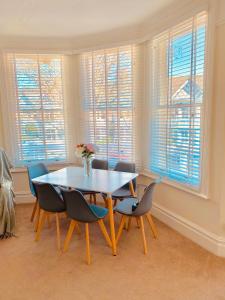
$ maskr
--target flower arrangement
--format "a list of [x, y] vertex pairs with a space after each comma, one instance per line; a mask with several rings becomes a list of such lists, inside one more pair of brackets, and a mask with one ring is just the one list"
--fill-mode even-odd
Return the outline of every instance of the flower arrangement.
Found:
[[92, 144], [78, 144], [76, 147], [75, 153], [77, 157], [82, 158], [83, 158], [84, 174], [86, 176], [90, 176], [91, 174], [92, 168], [92, 164], [91, 162], [93, 157], [97, 150], [97, 148]]
[[76, 147], [75, 153], [77, 157], [88, 159], [94, 158], [93, 157], [96, 151], [96, 147], [92, 144], [78, 144]]

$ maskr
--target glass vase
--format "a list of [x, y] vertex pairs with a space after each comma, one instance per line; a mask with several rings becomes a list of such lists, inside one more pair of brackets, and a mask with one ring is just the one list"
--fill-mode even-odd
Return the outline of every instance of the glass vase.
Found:
[[90, 158], [83, 158], [83, 162], [84, 176], [90, 176], [92, 171], [92, 159]]

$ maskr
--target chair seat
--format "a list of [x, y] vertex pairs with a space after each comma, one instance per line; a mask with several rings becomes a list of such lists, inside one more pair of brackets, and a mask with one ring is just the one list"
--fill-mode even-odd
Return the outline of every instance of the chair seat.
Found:
[[131, 198], [132, 196], [130, 191], [129, 188], [125, 188], [123, 187], [117, 190], [112, 194], [112, 198], [116, 199], [129, 198], [127, 197]]
[[118, 204], [114, 209], [114, 211], [115, 211], [122, 214], [130, 216], [133, 215], [132, 206], [137, 202], [137, 198], [127, 198], [125, 199], [119, 203]]
[[107, 215], [108, 211], [108, 209], [98, 206], [94, 205], [89, 205], [92, 210], [97, 217], [98, 218], [100, 219], [105, 217]]

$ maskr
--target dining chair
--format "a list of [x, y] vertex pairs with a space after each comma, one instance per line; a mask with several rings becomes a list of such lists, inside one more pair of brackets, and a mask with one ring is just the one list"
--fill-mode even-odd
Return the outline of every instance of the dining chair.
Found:
[[35, 178], [44, 175], [48, 173], [48, 170], [46, 166], [42, 163], [36, 163], [38, 164], [34, 164], [27, 167], [27, 169], [29, 181], [30, 190], [32, 194], [36, 199], [33, 208], [30, 220], [32, 223], [37, 212], [37, 222], [36, 222], [38, 225], [39, 211], [39, 206], [37, 197], [33, 182], [31, 180]]
[[[95, 169], [108, 170], [108, 161], [106, 160], [94, 159], [92, 162], [92, 168]], [[98, 194], [100, 194], [94, 191], [90, 191], [78, 190], [81, 191], [83, 195], [89, 195], [89, 200], [92, 205], [93, 202], [96, 206], [97, 203], [97, 200], [96, 195]]]
[[86, 248], [86, 254], [87, 264], [91, 263], [90, 249], [89, 234], [89, 223], [98, 222], [100, 228], [102, 233], [106, 240], [106, 241], [111, 248], [112, 244], [103, 221], [103, 218], [108, 214], [108, 209], [99, 206], [93, 205], [89, 205], [86, 201], [83, 195], [80, 191], [76, 190], [67, 191], [62, 189], [62, 195], [66, 205], [66, 211], [67, 215], [71, 220], [64, 244], [64, 252], [68, 250], [68, 248], [74, 229], [78, 221], [85, 224]]
[[143, 195], [140, 201], [139, 202], [137, 198], [127, 198], [120, 202], [118, 204], [114, 209], [116, 212], [122, 215], [118, 231], [116, 238], [116, 242], [117, 244], [121, 236], [124, 226], [128, 219], [129, 223], [128, 230], [129, 230], [131, 224], [132, 218], [136, 218], [136, 219], [139, 225], [140, 224], [143, 242], [144, 248], [144, 254], [147, 254], [147, 246], [145, 233], [143, 217], [145, 216], [150, 226], [154, 238], [157, 238], [157, 231], [155, 225], [151, 216], [150, 211], [152, 206], [153, 192], [156, 185], [156, 182], [152, 182], [149, 186], [146, 187]]
[[[133, 195], [130, 187], [130, 183], [125, 184], [124, 186], [117, 190], [112, 194], [112, 198], [114, 201], [114, 206], [116, 206], [118, 200], [122, 201], [124, 199], [130, 197], [134, 197], [134, 194], [136, 190], [136, 178], [132, 180], [133, 186], [132, 185], [133, 191]], [[126, 162], [118, 162], [114, 168], [113, 170], [115, 171], [124, 172], [135, 173], [135, 165], [134, 163]], [[103, 194], [103, 197], [106, 204], [106, 194]]]
[[35, 238], [35, 241], [38, 241], [40, 238], [40, 236], [45, 220], [50, 214], [55, 215], [56, 222], [57, 242], [57, 247], [59, 251], [61, 248], [60, 226], [60, 224], [59, 214], [65, 211], [65, 204], [62, 198], [62, 197], [55, 188], [55, 187], [50, 184], [46, 183], [34, 183], [34, 187], [36, 191], [39, 204], [40, 208], [40, 216], [37, 230]]

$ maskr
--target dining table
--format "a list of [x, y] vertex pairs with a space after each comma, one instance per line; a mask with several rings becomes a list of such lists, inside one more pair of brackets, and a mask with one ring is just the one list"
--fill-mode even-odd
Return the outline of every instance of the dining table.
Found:
[[132, 196], [135, 196], [133, 181], [138, 175], [137, 173], [133, 173], [116, 171], [110, 170], [92, 169], [90, 176], [85, 175], [82, 167], [74, 166], [69, 166], [49, 173], [43, 176], [37, 177], [32, 180], [35, 183], [48, 183], [53, 185], [71, 189], [76, 189], [86, 191], [93, 191], [99, 193], [103, 193], [107, 195], [106, 200], [109, 213], [110, 234], [112, 245], [112, 254], [115, 255], [117, 254], [117, 250], [114, 219], [113, 203], [112, 194], [117, 190], [125, 185], [129, 183], [130, 192]]

